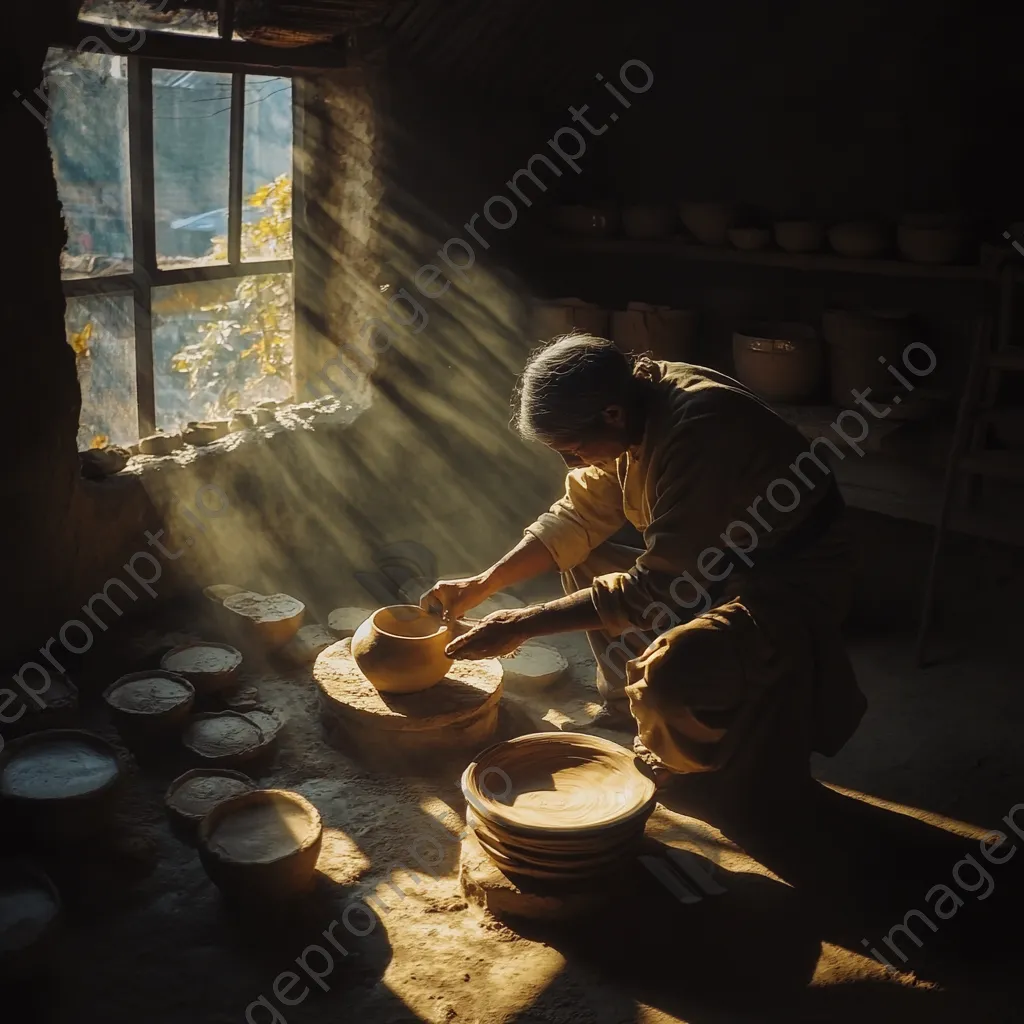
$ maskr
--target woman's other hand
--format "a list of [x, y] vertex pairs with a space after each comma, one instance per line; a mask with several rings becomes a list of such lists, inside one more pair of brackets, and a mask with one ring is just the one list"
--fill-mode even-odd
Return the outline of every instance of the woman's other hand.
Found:
[[420, 605], [425, 611], [440, 615], [446, 621], [459, 618], [466, 612], [480, 604], [494, 592], [485, 574], [453, 580], [440, 580], [421, 598]]
[[478, 622], [472, 624], [445, 647], [445, 654], [456, 659], [477, 660], [498, 657], [510, 654], [532, 637], [523, 620], [521, 608], [494, 612]]

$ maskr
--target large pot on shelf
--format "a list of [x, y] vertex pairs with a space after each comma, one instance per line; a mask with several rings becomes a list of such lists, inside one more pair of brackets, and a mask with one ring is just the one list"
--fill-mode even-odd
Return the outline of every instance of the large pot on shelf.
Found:
[[744, 385], [767, 401], [785, 403], [801, 403], [813, 399], [819, 390], [823, 367], [821, 346], [815, 328], [801, 323], [762, 323], [749, 326], [733, 333], [733, 356], [736, 376]]
[[831, 397], [834, 404], [846, 407], [856, 405], [855, 391], [867, 397], [871, 401], [885, 402], [906, 390], [888, 368], [892, 364], [906, 378], [902, 357], [905, 350], [914, 340], [913, 323], [909, 311], [868, 311], [826, 310], [822, 317], [823, 335], [828, 349]]
[[613, 311], [611, 315], [611, 338], [622, 351], [636, 354], [650, 352], [654, 358], [671, 361], [692, 362], [696, 357], [696, 314], [694, 310], [681, 309], [630, 302], [625, 310]]

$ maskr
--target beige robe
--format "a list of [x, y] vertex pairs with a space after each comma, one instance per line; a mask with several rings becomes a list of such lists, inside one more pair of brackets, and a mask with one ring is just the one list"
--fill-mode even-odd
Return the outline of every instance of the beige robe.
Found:
[[[787, 543], [808, 529], [829, 489], [829, 468], [798, 432], [734, 380], [716, 372], [684, 363], [654, 363], [653, 393], [643, 440], [608, 469], [589, 466], [568, 472], [565, 495], [525, 531], [544, 543], [561, 572], [567, 593], [590, 587], [603, 627], [588, 634], [598, 666], [598, 686], [609, 703], [632, 701], [634, 713], [645, 699], [636, 668], [626, 666], [658, 640], [659, 650], [672, 640], [671, 630], [725, 602], [756, 593], [760, 618], [774, 608], [756, 635], [773, 650], [769, 683], [748, 665], [740, 706], [782, 687], [805, 696], [798, 704], [813, 749], [832, 754], [852, 734], [865, 708], [838, 630], [850, 598], [854, 567], [853, 548], [840, 517], [793, 554], [785, 553]], [[714, 753], [668, 749], [669, 759], [691, 771], [721, 766]], [[609, 541], [628, 521], [643, 535], [643, 550]], [[732, 751], [738, 731], [733, 727], [727, 744], [723, 735], [708, 741]], [[646, 689], [660, 688], [666, 685], [665, 673], [652, 673]], [[681, 672], [671, 687], [685, 695], [689, 673]]]

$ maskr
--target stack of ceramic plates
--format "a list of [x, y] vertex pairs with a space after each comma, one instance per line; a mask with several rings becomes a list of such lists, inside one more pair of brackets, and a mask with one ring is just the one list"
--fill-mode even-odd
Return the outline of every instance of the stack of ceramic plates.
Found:
[[656, 802], [654, 781], [639, 767], [633, 753], [610, 741], [588, 735], [552, 732], [527, 735], [489, 747], [464, 772], [461, 785], [468, 805], [467, 822], [484, 850], [505, 873], [554, 881], [576, 881], [598, 877], [611, 871], [636, 850]]

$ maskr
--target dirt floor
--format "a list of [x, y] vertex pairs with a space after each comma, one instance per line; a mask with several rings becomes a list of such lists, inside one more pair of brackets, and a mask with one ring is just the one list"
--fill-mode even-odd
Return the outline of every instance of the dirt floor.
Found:
[[[458, 882], [458, 835], [465, 826], [456, 764], [428, 777], [389, 775], [362, 767], [323, 743], [310, 672], [249, 665], [249, 680], [288, 719], [280, 751], [260, 784], [296, 789], [320, 808], [326, 828], [315, 897], [284, 920], [259, 905], [229, 912], [192, 849], [172, 834], [163, 816], [162, 793], [180, 765], [134, 766], [120, 830], [107, 845], [50, 864], [68, 904], [68, 926], [55, 979], [29, 988], [34, 1010], [10, 1019], [137, 1024], [334, 1021], [611, 1024], [676, 1020], [700, 1024], [748, 1021], [1024, 1020], [1019, 978], [1024, 853], [996, 865], [982, 857], [978, 839], [998, 827], [1024, 848], [1024, 838], [999, 821], [1024, 799], [1024, 755], [1018, 734], [1024, 711], [1013, 621], [999, 626], [989, 612], [971, 619], [968, 649], [926, 672], [913, 668], [906, 615], [884, 573], [875, 573], [864, 598], [875, 617], [861, 621], [850, 640], [870, 710], [858, 734], [837, 757], [814, 765], [822, 786], [817, 818], [802, 828], [787, 824], [783, 807], [767, 826], [724, 833], [661, 805], [648, 828], [653, 839], [698, 854], [723, 891], [684, 906], [641, 869], [597, 918], [576, 926], [532, 924], [511, 929], [466, 902]], [[507, 694], [503, 728], [510, 732], [581, 725], [596, 708], [592, 664], [582, 637], [553, 638], [570, 662], [570, 676], [552, 690], [530, 696]], [[129, 660], [148, 664], [170, 643], [209, 632], [183, 611], [182, 620], [134, 635]], [[938, 884], [950, 887], [936, 931], [911, 918], [920, 946], [905, 934], [897, 939], [905, 964], [881, 942]], [[886, 570], [894, 579], [919, 568], [920, 549], [904, 547], [897, 530]], [[868, 950], [875, 948], [901, 969], [890, 973]], [[89, 723], [116, 737], [97, 711]], [[938, 624], [943, 643], [956, 620]], [[346, 952], [324, 939], [329, 930]], [[1015, 820], [1024, 833], [1024, 805]]]

